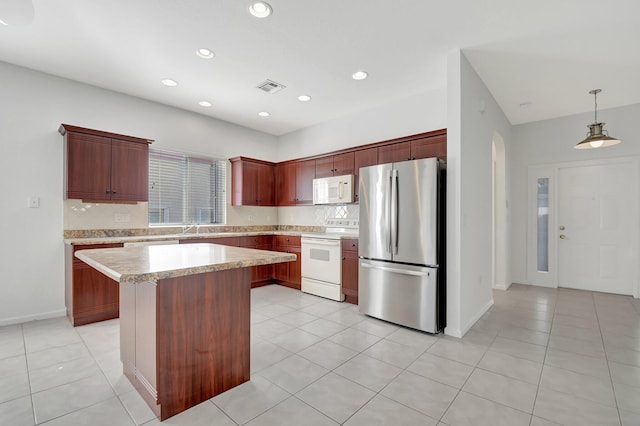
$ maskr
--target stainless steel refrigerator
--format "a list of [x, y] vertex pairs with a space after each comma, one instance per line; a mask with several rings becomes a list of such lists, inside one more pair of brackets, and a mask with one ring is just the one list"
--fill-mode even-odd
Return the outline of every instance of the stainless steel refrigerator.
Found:
[[394, 323], [436, 334], [445, 327], [444, 243], [444, 169], [442, 163], [435, 158], [424, 159], [385, 164], [361, 168], [359, 186], [360, 201], [359, 270], [359, 309], [362, 313]]

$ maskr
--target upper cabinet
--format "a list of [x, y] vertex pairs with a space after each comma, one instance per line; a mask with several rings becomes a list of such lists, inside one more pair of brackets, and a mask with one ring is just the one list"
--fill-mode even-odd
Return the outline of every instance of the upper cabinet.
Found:
[[436, 157], [446, 161], [446, 132], [431, 134], [413, 139], [405, 139], [401, 141], [378, 147], [378, 162], [381, 164], [411, 160], [434, 157]]
[[65, 148], [65, 198], [104, 202], [129, 202], [148, 201], [148, 147], [152, 140], [139, 138], [62, 124], [58, 131], [64, 136]]
[[229, 160], [232, 165], [232, 205], [275, 206], [275, 168], [273, 163], [244, 157], [236, 157]]
[[280, 164], [275, 167], [276, 195], [277, 206], [288, 206], [295, 205], [312, 204], [313, 200], [313, 179], [316, 177], [315, 172], [316, 168], [315, 164], [316, 160], [304, 160]]
[[318, 178], [347, 175], [350, 174], [354, 174], [354, 152], [331, 155], [315, 159], [315, 177]]
[[436, 157], [446, 162], [447, 154], [447, 142], [446, 133], [411, 141], [411, 153], [412, 159], [416, 159]]
[[365, 167], [379, 164], [378, 163], [378, 148], [374, 147], [356, 151], [355, 150], [354, 157], [354, 168], [355, 172], [354, 181], [354, 201], [359, 203], [359, 171], [361, 167]]

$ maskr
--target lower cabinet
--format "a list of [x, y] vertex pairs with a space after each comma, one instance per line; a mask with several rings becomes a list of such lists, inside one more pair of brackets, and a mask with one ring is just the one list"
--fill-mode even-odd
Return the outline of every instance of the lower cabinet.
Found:
[[277, 283], [288, 287], [300, 290], [301, 288], [301, 242], [299, 236], [275, 235], [275, 242], [273, 250], [276, 251], [296, 254], [297, 258], [296, 261], [291, 262], [279, 263], [274, 265], [274, 278]]
[[[274, 273], [274, 264], [268, 265], [251, 266], [251, 287], [253, 288], [265, 285], [271, 284]], [[247, 236], [239, 237], [239, 247], [250, 248], [261, 250], [272, 250], [273, 244], [273, 236], [266, 236]]]
[[358, 239], [342, 239], [342, 289], [345, 296], [345, 301], [354, 304], [358, 304]]
[[109, 278], [75, 257], [74, 253], [79, 250], [92, 249], [122, 247], [124, 244], [101, 244], [97, 245], [66, 245], [65, 250], [66, 275], [65, 280], [65, 298], [67, 315], [74, 327], [119, 317], [119, 286], [117, 282]]

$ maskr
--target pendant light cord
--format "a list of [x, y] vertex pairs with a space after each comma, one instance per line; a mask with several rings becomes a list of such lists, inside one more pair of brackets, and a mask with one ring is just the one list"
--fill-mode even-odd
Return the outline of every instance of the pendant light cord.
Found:
[[595, 121], [593, 122], [598, 123], [597, 114], [597, 92], [595, 92], [594, 95], [594, 99]]

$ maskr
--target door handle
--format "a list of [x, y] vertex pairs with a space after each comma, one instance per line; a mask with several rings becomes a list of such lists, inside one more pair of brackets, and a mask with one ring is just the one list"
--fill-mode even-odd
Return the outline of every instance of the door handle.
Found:
[[566, 235], [562, 234], [558, 237], [561, 239], [567, 239]]
[[565, 226], [561, 226], [558, 228], [562, 231], [566, 229]]

